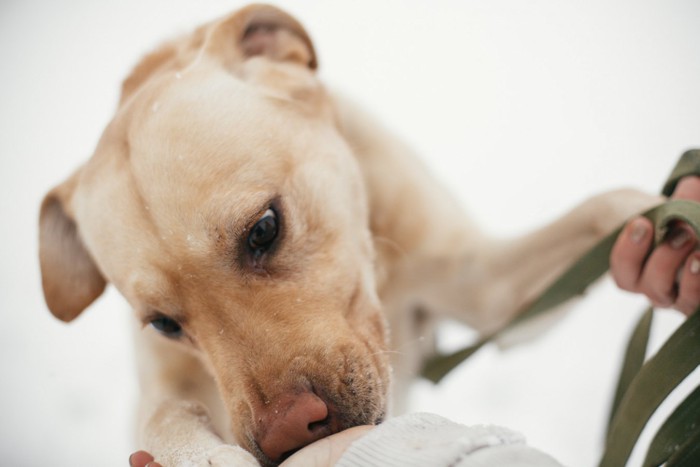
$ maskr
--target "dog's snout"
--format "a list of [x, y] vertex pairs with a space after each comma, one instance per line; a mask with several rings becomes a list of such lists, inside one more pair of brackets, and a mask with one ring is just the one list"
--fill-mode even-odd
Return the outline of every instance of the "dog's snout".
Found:
[[338, 431], [337, 423], [327, 403], [312, 391], [304, 391], [300, 393], [286, 394], [264, 406], [258, 419], [259, 424], [258, 431], [259, 435], [256, 440], [260, 449], [269, 460], [276, 463], [281, 462], [299, 449], [311, 443]]

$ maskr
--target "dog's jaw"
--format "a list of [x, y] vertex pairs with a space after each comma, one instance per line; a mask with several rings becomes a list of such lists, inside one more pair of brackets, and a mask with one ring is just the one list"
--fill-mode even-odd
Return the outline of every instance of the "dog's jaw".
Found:
[[[383, 319], [376, 309], [361, 308], [351, 309], [320, 319], [321, 315], [332, 313], [316, 310], [312, 303], [305, 306], [312, 313], [306, 313], [298, 308], [292, 309], [290, 314], [299, 316], [281, 318], [278, 323], [271, 319], [260, 319], [256, 331], [247, 331], [248, 336], [233, 337], [234, 329], [225, 319], [218, 320], [223, 330], [222, 334], [205, 332], [208, 337], [200, 342], [204, 358], [211, 359], [209, 366], [215, 376], [231, 417], [230, 423], [237, 441], [257, 456], [264, 465], [271, 465], [281, 459], [276, 454], [272, 460], [260, 447], [260, 440], [265, 438], [271, 421], [279, 413], [281, 417], [297, 395], [304, 392], [314, 394], [328, 405], [328, 431], [314, 434], [307, 441], [315, 441], [317, 435], [326, 435], [357, 425], [376, 424], [385, 417], [389, 382], [389, 370]], [[297, 335], [293, 344], [284, 338], [291, 334]], [[302, 447], [305, 441], [290, 445], [295, 449]], [[248, 329], [248, 323], [237, 323]]]
[[[307, 368], [300, 373], [309, 375], [305, 380], [310, 381], [316, 376], [315, 382], [299, 382], [298, 372], [294, 370], [296, 383], [291, 390], [272, 397], [265, 395], [260, 398], [258, 393], [248, 394], [252, 398], [247, 404], [245, 423], [240, 424], [242, 433], [239, 437], [239, 442], [258, 458], [262, 465], [276, 465], [306, 445], [321, 438], [355, 426], [364, 425], [375, 425], [382, 422], [386, 413], [387, 381], [384, 363], [378, 370], [372, 363], [357, 364], [357, 357], [345, 356], [346, 368], [338, 372], [311, 376], [311, 371], [323, 371], [318, 364], [315, 368]], [[305, 396], [315, 399], [327, 407], [327, 416], [315, 420], [308, 428], [310, 432], [306, 434], [298, 433], [291, 435], [296, 440], [282, 440], [280, 447], [270, 446], [271, 439], [268, 416], [283, 416], [289, 411], [289, 401]], [[300, 426], [302, 433], [306, 427]], [[323, 352], [327, 355], [331, 352]]]

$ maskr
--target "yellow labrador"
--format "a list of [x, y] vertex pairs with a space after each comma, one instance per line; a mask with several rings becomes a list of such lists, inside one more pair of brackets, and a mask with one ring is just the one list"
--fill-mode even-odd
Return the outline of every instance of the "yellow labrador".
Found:
[[[432, 178], [410, 151], [359, 109], [331, 94], [316, 77], [317, 59], [310, 37], [296, 20], [274, 7], [254, 4], [166, 44], [143, 59], [124, 82], [120, 104], [90, 160], [45, 197], [40, 213], [40, 256], [45, 298], [54, 316], [70, 322], [102, 293], [107, 283], [113, 283], [133, 307], [138, 324], [137, 341], [143, 397], [139, 430], [140, 444], [165, 465], [275, 465], [312, 441], [355, 425], [380, 423], [387, 414], [390, 385], [399, 410], [401, 393], [430, 348], [429, 340], [403, 347], [401, 342], [417, 342], [437, 318], [450, 315], [485, 333], [501, 326], [574, 258], [624, 218], [653, 202], [653, 198], [627, 191], [598, 196], [542, 230], [507, 244], [485, 238], [471, 225], [453, 198]], [[403, 351], [390, 362], [388, 349], [401, 346]]]

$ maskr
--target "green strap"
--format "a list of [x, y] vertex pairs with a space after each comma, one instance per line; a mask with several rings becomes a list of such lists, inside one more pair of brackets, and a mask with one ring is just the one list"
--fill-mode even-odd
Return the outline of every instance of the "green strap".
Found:
[[[605, 452], [600, 467], [621, 466], [625, 464], [642, 430], [657, 407], [683, 379], [700, 365], [700, 309], [695, 312], [667, 341], [659, 352], [643, 365], [650, 330], [653, 310], [649, 309], [642, 318], [631, 337], [614, 401]], [[427, 361], [422, 373], [427, 378], [437, 383], [450, 371], [496, 336], [522, 322], [547, 311], [579, 294], [608, 269], [610, 253], [622, 227], [602, 240], [572, 266], [511, 322], [499, 331], [483, 338], [474, 345], [449, 355], [435, 357]], [[672, 414], [657, 433], [649, 448], [645, 465], [657, 465], [660, 458], [669, 467], [696, 467], [700, 465], [700, 430], [698, 426], [700, 389], [696, 389]], [[700, 204], [688, 201], [672, 200], [641, 214], [651, 220], [655, 227], [655, 244], [662, 241], [671, 223], [681, 221], [691, 226], [700, 238]], [[668, 197], [672, 194], [681, 178], [690, 175], [700, 175], [700, 150], [691, 150], [684, 153], [661, 192]]]
[[438, 355], [427, 360], [421, 374], [432, 382], [437, 383], [464, 360], [470, 356], [495, 337], [519, 324], [551, 309], [565, 302], [573, 297], [584, 293], [585, 289], [608, 269], [608, 258], [613, 245], [621, 229], [619, 229], [604, 239], [580, 259], [563, 274], [534, 301], [531, 305], [527, 307], [502, 329], [493, 334], [483, 337], [475, 344], [448, 355]]
[[666, 463], [666, 467], [696, 467], [700, 466], [700, 431], [695, 431], [688, 439]]
[[[437, 355], [427, 359], [421, 372], [422, 376], [436, 383], [462, 362], [499, 334], [576, 296], [583, 294], [588, 286], [608, 270], [610, 252], [622, 228], [622, 226], [601, 241], [575, 263], [550, 286], [530, 305], [517, 314], [515, 319], [500, 330], [481, 339], [475, 344], [448, 355]], [[700, 176], [700, 149], [693, 149], [685, 152], [670, 174], [662, 190], [663, 195], [669, 196], [675, 188], [679, 180], [685, 176], [695, 174]], [[663, 239], [668, 223], [664, 219], [673, 216], [672, 208], [663, 207], [671, 203], [678, 203], [682, 201], [672, 201], [642, 214], [655, 222], [657, 243]], [[693, 208], [681, 208], [689, 212]]]
[[696, 149], [687, 151], [683, 154], [667, 180], [662, 190], [662, 195], [669, 197], [674, 192], [677, 185], [681, 178], [690, 175], [700, 175], [700, 150]]
[[[645, 467], [657, 466], [667, 462], [667, 466], [691, 465], [700, 466], [700, 450], [696, 449], [692, 441], [700, 436], [700, 386], [680, 404], [657, 432], [648, 449], [644, 463]], [[604, 458], [620, 454], [629, 448], [620, 444], [611, 434], [621, 401], [635, 376], [641, 371], [646, 353], [653, 314], [653, 309], [649, 308], [641, 318], [629, 341], [612, 406], [607, 435], [607, 446]], [[665, 196], [670, 196], [675, 191], [678, 181], [687, 175], [700, 174], [700, 150], [691, 150], [684, 153], [669, 177], [662, 191]], [[634, 433], [633, 428], [626, 425], [623, 429], [629, 433]], [[639, 433], [635, 436], [629, 436], [633, 447]], [[646, 403], [637, 401], [635, 405], [644, 407]], [[627, 410], [640, 411], [638, 406]]]
[[[499, 331], [483, 338], [473, 345], [448, 355], [439, 355], [427, 360], [421, 374], [426, 378], [436, 383], [463, 361], [492, 339], [523, 322], [543, 313], [585, 292], [586, 288], [608, 270], [610, 252], [622, 228], [619, 228], [601, 241], [575, 263], [539, 296], [537, 300], [523, 311], [518, 316]], [[680, 220], [687, 222], [700, 235], [700, 204], [691, 201], [673, 200], [642, 213], [655, 224], [655, 240], [657, 245], [664, 237], [670, 223]]]
[[[700, 385], [678, 406], [661, 427], [656, 434], [649, 447], [643, 466], [648, 467], [658, 466], [666, 462], [692, 440], [700, 435]], [[695, 443], [700, 444], [700, 439], [696, 439]], [[694, 466], [700, 465], [700, 460]], [[700, 454], [698, 450], [696, 455]]]
[[607, 443], [607, 448], [600, 463], [600, 467], [615, 467], [624, 466], [645, 425], [661, 403], [685, 377], [698, 367], [700, 360], [700, 314], [696, 312], [681, 325], [665, 343], [656, 355], [647, 362], [631, 383], [621, 402], [612, 424]]
[[610, 418], [608, 424], [608, 434], [613, 420], [622, 399], [633, 379], [637, 375], [644, 364], [653, 317], [653, 308], [650, 306], [642, 316], [634, 330], [629, 341], [623, 362], [622, 370], [620, 376], [613, 401]]

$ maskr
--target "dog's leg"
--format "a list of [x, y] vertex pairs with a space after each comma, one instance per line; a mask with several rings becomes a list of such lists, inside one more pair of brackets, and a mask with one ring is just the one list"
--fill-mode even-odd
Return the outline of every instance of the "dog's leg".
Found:
[[425, 355], [433, 351], [430, 332], [424, 323], [435, 321], [440, 315], [463, 321], [481, 333], [486, 335], [499, 329], [515, 317], [516, 313], [536, 297], [581, 255], [612, 230], [634, 214], [659, 203], [660, 198], [625, 190], [608, 193], [592, 198], [554, 222], [524, 237], [509, 241], [488, 240], [481, 237], [468, 245], [468, 232], [463, 240], [452, 243], [454, 251], [447, 245], [442, 253], [435, 252], [406, 255], [394, 268], [393, 280], [387, 288], [387, 305], [400, 300], [400, 306], [393, 307], [392, 326], [393, 346], [401, 358], [394, 362], [396, 379], [395, 407], [401, 408], [401, 387], [417, 375]]
[[519, 239], [507, 241], [489, 239], [472, 225], [456, 200], [429, 172], [408, 148], [361, 111], [345, 100], [336, 99], [339, 128], [353, 149], [364, 175], [371, 209], [371, 226], [377, 249], [381, 296], [390, 314], [399, 309], [402, 316], [408, 308], [413, 313], [417, 307], [431, 312], [442, 312], [461, 319], [482, 333], [493, 331], [509, 321], [521, 306], [537, 295], [559, 274], [593, 244], [634, 214], [661, 201], [659, 197], [632, 190], [620, 190], [596, 196], [586, 201], [553, 223]]
[[227, 466], [258, 467], [258, 463], [252, 455], [243, 449], [227, 442], [222, 436], [229, 432], [226, 412], [219, 397], [215, 382], [197, 358], [179, 345], [149, 331], [138, 329], [135, 340], [139, 358], [138, 363], [142, 397], [138, 415], [138, 448], [148, 451], [164, 466]]
[[630, 190], [622, 190], [593, 197], [553, 223], [519, 239], [507, 241], [489, 239], [472, 225], [459, 205], [404, 144], [382, 129], [380, 125], [347, 101], [336, 99], [339, 129], [353, 149], [364, 175], [371, 209], [371, 225], [377, 251], [379, 289], [391, 327], [394, 373], [394, 391], [395, 407], [401, 408], [401, 395], [408, 381], [417, 374], [424, 355], [432, 350], [427, 328], [438, 316], [448, 316], [465, 322], [481, 333], [493, 332], [512, 319], [521, 307], [542, 292], [549, 283], [593, 244], [633, 214], [659, 202], [659, 198]]
[[416, 290], [416, 301], [431, 309], [462, 320], [482, 333], [490, 333], [500, 328], [513, 318], [516, 313], [537, 296], [559, 275], [589, 248], [634, 214], [659, 203], [660, 198], [631, 190], [619, 190], [591, 198], [554, 222], [528, 235], [509, 241], [481, 239], [475, 247], [454, 255], [448, 249], [441, 255], [419, 256], [410, 260], [414, 264], [406, 265], [401, 280], [410, 290]]

